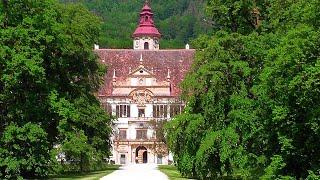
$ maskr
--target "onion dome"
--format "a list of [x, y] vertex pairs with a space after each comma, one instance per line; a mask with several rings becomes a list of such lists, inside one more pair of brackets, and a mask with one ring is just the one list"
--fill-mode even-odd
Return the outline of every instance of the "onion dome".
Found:
[[137, 37], [148, 36], [161, 38], [161, 35], [158, 30], [155, 26], [154, 23], [152, 10], [146, 2], [140, 13], [140, 17], [139, 26], [138, 26], [133, 34], [133, 37]]

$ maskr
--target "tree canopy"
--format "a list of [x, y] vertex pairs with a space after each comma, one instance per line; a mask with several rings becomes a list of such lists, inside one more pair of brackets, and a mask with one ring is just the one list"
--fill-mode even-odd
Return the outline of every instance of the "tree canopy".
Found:
[[319, 1], [290, 0], [282, 1], [229, 1], [209, 0], [207, 8], [208, 15], [215, 25], [213, 35], [199, 37], [194, 43], [197, 49], [197, 53], [192, 69], [182, 84], [183, 98], [188, 103], [184, 113], [168, 123], [166, 130], [169, 147], [173, 153], [179, 170], [186, 176], [202, 179], [235, 178], [242, 179], [314, 179], [319, 178], [320, 157], [319, 148], [319, 132], [320, 62]]
[[[182, 84], [182, 96], [187, 103], [184, 113], [176, 117], [166, 125], [166, 140], [181, 173], [186, 176], [201, 179], [319, 179], [320, 159], [319, 144], [320, 90], [320, 1], [286, 0], [282, 1], [274, 0], [249, 1], [241, 0], [206, 0], [206, 15], [202, 14], [203, 1], [159, 1], [153, 0], [152, 5], [160, 31], [164, 34], [163, 47], [180, 47], [191, 39], [198, 37], [193, 44], [198, 50], [191, 70]], [[97, 62], [97, 58], [92, 49], [94, 43], [111, 48], [130, 48], [132, 43], [130, 36], [137, 24], [138, 13], [143, 2], [133, 1], [71, 1], [81, 2], [102, 19], [99, 19], [79, 4], [60, 4], [53, 0], [42, 1], [10, 0], [2, 0], [0, 6], [0, 179], [45, 178], [56, 161], [56, 156], [64, 155], [64, 159], [77, 165], [77, 170], [86, 170], [89, 165], [101, 161], [108, 155], [110, 144], [109, 140], [111, 119], [101, 108], [94, 94], [101, 84], [101, 77], [106, 69]]]
[[99, 102], [94, 95], [102, 81], [101, 77], [105, 72], [106, 68], [99, 64], [96, 56], [93, 51], [93, 44], [98, 41], [101, 20], [80, 5], [64, 5], [52, 0], [43, 1], [39, 0], [29, 1], [13, 0], [7, 1], [0, 2], [0, 127], [0, 177], [6, 179], [45, 177], [56, 160], [55, 155], [49, 156], [55, 151], [66, 155], [66, 159], [79, 163], [82, 171], [84, 165], [98, 161], [109, 154], [109, 139], [111, 118], [100, 107]]

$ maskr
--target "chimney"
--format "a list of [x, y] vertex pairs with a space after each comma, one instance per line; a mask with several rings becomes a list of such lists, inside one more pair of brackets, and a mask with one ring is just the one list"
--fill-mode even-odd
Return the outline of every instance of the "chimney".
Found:
[[188, 44], [186, 44], [185, 49], [189, 50], [190, 49], [190, 45]]

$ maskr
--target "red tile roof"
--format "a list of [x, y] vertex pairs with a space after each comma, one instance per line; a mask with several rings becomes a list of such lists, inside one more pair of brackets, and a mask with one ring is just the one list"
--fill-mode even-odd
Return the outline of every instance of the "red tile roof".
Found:
[[160, 38], [161, 36], [161, 35], [156, 27], [155, 27], [153, 18], [153, 14], [151, 8], [149, 7], [147, 3], [146, 3], [141, 11], [140, 16], [139, 26], [136, 29], [132, 36], [134, 37], [138, 37], [147, 36], [156, 37]]
[[171, 83], [171, 96], [179, 96], [180, 91], [179, 84], [183, 79], [190, 68], [195, 54], [195, 50], [187, 50], [183, 49], [179, 50], [142, 50], [120, 49], [100, 49], [95, 51], [98, 55], [102, 63], [107, 65], [108, 69], [107, 73], [104, 78], [105, 80], [104, 86], [101, 87], [99, 91], [99, 96], [111, 96], [112, 90], [112, 80], [114, 68], [116, 72], [117, 81], [121, 81], [126, 79], [129, 73], [130, 69], [133, 70], [139, 67], [141, 54], [143, 58], [143, 64], [145, 68], [151, 71], [153, 67], [153, 72], [157, 79], [157, 81], [166, 81], [168, 69], [170, 69]]
[[160, 37], [161, 35], [157, 29], [156, 27], [152, 26], [148, 26], [140, 25], [135, 31], [133, 34], [133, 37], [140, 37], [145, 35], [146, 36], [156, 37]]
[[142, 9], [142, 11], [151, 11], [151, 9], [147, 3], [146, 3]]

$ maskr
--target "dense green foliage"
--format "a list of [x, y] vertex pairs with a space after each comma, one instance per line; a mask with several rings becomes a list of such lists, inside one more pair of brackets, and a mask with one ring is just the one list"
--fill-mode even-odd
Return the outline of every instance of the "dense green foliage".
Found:
[[208, 14], [216, 25], [212, 36], [201, 36], [194, 43], [198, 49], [192, 69], [182, 84], [183, 92], [183, 97], [188, 103], [184, 113], [167, 124], [167, 140], [170, 149], [173, 153], [179, 170], [186, 176], [202, 179], [236, 178], [241, 179], [320, 179], [319, 145], [320, 125], [320, 100], [320, 33], [319, 28], [320, 2], [316, 0], [306, 1], [302, 0], [268, 1], [248, 1], [240, 0], [232, 1], [208, 0]]
[[[319, 141], [320, 129], [320, 20], [320, 0], [263, 0], [259, 1], [247, 0], [207, 0], [207, 19], [202, 12], [204, 1], [182, 0], [177, 1], [161, 0], [153, 0], [152, 6], [156, 16], [156, 23], [164, 36], [163, 47], [182, 47], [184, 43], [204, 33], [193, 43], [198, 50], [192, 69], [182, 84], [184, 100], [188, 102], [185, 112], [167, 124], [166, 132], [162, 134], [167, 136], [166, 142], [173, 153], [178, 169], [183, 175], [200, 179], [239, 178], [239, 179], [320, 179], [320, 145]], [[108, 155], [111, 118], [101, 109], [99, 103], [93, 94], [101, 83], [101, 76], [106, 71], [97, 62], [91, 46], [95, 43], [111, 48], [131, 48], [131, 35], [137, 25], [138, 15], [142, 1], [72, 0], [82, 3], [103, 19], [102, 29], [98, 28], [101, 21], [79, 5], [62, 5], [53, 0], [42, 1], [38, 0], [2, 0], [0, 6], [0, 179], [33, 178], [47, 176], [51, 168], [59, 169], [55, 156], [64, 153], [74, 170], [83, 171], [96, 164]]]
[[0, 179], [30, 178], [47, 176], [50, 169], [56, 161], [55, 154], [64, 152], [68, 161], [78, 164], [79, 169], [83, 170], [92, 163], [99, 161], [109, 154], [109, 139], [111, 118], [100, 108], [99, 102], [93, 94], [98, 88], [101, 83], [101, 75], [105, 73], [105, 68], [98, 64], [97, 58], [92, 49], [94, 43], [99, 35], [99, 28], [100, 20], [80, 5], [62, 5], [53, 0], [42, 1], [38, 0], [29, 1], [25, 0], [3, 0], [0, 4], [0, 136]]
[[[155, 15], [155, 23], [160, 32], [163, 36], [161, 42], [161, 48], [184, 48], [185, 43], [190, 43], [190, 40], [195, 38], [201, 34], [207, 33], [211, 24], [206, 21], [204, 17], [204, 0], [154, 0], [149, 1], [152, 9]], [[139, 13], [144, 4], [145, 0], [132, 0], [128, 1], [108, 0], [61, 0], [59, 1], [67, 3], [70, 2], [80, 2], [90, 9], [93, 12], [103, 18], [103, 23], [98, 44], [102, 47], [111, 48], [132, 48], [132, 35], [138, 24], [139, 17]]]

